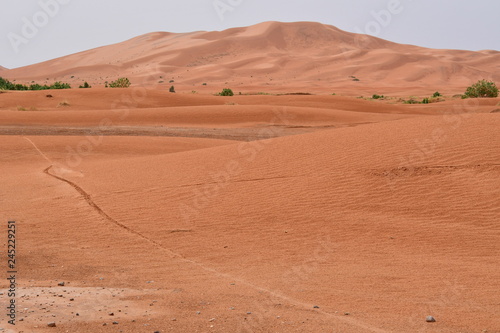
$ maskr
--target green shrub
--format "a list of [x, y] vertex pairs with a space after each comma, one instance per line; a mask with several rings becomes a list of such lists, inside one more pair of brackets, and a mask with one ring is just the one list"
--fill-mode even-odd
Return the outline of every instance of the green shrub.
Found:
[[439, 97], [443, 96], [442, 95], [441, 93], [437, 92], [435, 92], [432, 97], [434, 98]]
[[120, 78], [115, 81], [111, 81], [113, 82], [109, 83], [109, 87], [114, 88], [126, 88], [130, 87], [131, 84], [128, 78]]
[[430, 100], [429, 102], [429, 98], [425, 98], [422, 100], [422, 104], [429, 104]]
[[34, 91], [38, 90], [57, 89], [71, 89], [71, 87], [68, 83], [56, 82], [50, 86], [46, 85], [42, 85], [35, 83], [34, 84], [32, 80], [32, 84], [28, 86], [20, 84], [14, 84], [5, 79], [4, 79], [0, 77], [0, 90], [18, 90], [23, 91], [30, 90]]
[[173, 86], [171, 86], [169, 90], [170, 93], [175, 93], [175, 87]]
[[221, 96], [234, 96], [234, 94], [232, 90], [227, 88], [226, 88], [224, 89], [223, 89], [221, 93], [218, 94]]
[[468, 88], [462, 97], [463, 98], [484, 98], [491, 97], [493, 98], [498, 97], [498, 93], [499, 91], [494, 82], [485, 80], [480, 80]]
[[403, 103], [406, 104], [418, 104], [422, 103], [418, 101], [413, 98], [408, 99], [410, 100], [404, 100]]
[[91, 87], [85, 80], [84, 84], [79, 86], [79, 88], [91, 88]]
[[382, 99], [385, 97], [382, 95], [374, 94], [372, 97], [372, 99]]
[[56, 82], [50, 86], [50, 89], [71, 89], [71, 86], [67, 83], [63, 83], [59, 81], [57, 82]]
[[12, 90], [13, 84], [9, 81], [1, 77], [0, 78], [0, 90]]

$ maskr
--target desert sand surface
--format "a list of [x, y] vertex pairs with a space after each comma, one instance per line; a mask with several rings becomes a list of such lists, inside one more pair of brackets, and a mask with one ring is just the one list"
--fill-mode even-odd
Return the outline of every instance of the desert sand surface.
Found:
[[[4, 332], [195, 332], [500, 332], [500, 223], [500, 112], [500, 98], [457, 99], [468, 84], [482, 78], [499, 79], [500, 55], [495, 51], [431, 50], [350, 34], [329, 26], [312, 23], [285, 24], [270, 22], [251, 27], [185, 34], [153, 33], [122, 43], [23, 68], [2, 71], [2, 76], [21, 83], [41, 80], [90, 81], [94, 88], [0, 93], [0, 220], [17, 222], [17, 325], [9, 325], [4, 314], [0, 321]], [[103, 88], [103, 81], [128, 75], [134, 84], [128, 89]], [[428, 97], [437, 90], [445, 95], [437, 103], [409, 105], [403, 99]], [[8, 300], [8, 280], [1, 278], [0, 297], [3, 308]], [[243, 94], [230, 97], [213, 96], [225, 86]], [[377, 100], [366, 98], [381, 92], [388, 97]], [[3, 227], [1, 243], [6, 250], [7, 233]], [[360, 52], [360, 40], [370, 40]], [[167, 92], [173, 83], [178, 93]], [[432, 315], [437, 322], [425, 322]]]

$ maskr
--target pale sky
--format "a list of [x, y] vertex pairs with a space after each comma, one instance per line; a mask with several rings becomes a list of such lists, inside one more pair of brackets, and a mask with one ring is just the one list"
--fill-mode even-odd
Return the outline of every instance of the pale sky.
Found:
[[453, 0], [183, 0], [176, 1], [169, 0], [3, 0], [0, 15], [0, 66], [15, 68], [106, 45], [120, 42], [146, 33], [158, 31], [181, 32], [223, 30], [227, 28], [246, 26], [268, 21], [292, 22], [297, 21], [314, 21], [335, 26], [346, 31], [366, 33], [395, 42], [437, 48], [478, 50], [489, 49], [500, 50], [500, 0], [477, 0], [473, 1]]

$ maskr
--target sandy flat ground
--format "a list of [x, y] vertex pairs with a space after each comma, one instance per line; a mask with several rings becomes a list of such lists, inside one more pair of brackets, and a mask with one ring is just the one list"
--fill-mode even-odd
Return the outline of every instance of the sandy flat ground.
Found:
[[[0, 92], [0, 211], [2, 252], [7, 249], [7, 220], [17, 221], [17, 326], [8, 325], [6, 315], [0, 315], [0, 328], [5, 332], [376, 332], [500, 333], [500, 134], [500, 98], [465, 100], [455, 96], [479, 78], [499, 79], [499, 51], [429, 50], [368, 37], [364, 39], [329, 26], [310, 23], [283, 24], [270, 22], [251, 27], [185, 34], [152, 33], [122, 43], [24, 68], [1, 71], [4, 77], [24, 83], [61, 80], [76, 85], [87, 79], [94, 88], [27, 92]], [[128, 89], [105, 89], [103, 83], [119, 76], [129, 76], [134, 84]], [[1, 306], [8, 304], [7, 259], [4, 255], [0, 291]], [[444, 95], [438, 103], [405, 105], [402, 100], [428, 97], [438, 90]], [[229, 85], [237, 95], [227, 98], [213, 95]], [[374, 94], [385, 94], [386, 99], [369, 99]], [[433, 316], [437, 322], [426, 323], [426, 316]], [[173, 83], [178, 93], [167, 93]]]

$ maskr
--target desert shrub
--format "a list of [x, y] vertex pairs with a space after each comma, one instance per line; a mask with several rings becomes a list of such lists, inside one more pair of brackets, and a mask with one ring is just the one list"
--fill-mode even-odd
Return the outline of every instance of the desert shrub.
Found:
[[28, 89], [30, 88], [25, 85], [19, 84], [15, 84], [13, 89], [10, 90], [16, 90], [21, 91], [30, 90]]
[[0, 78], [0, 90], [12, 90], [13, 84], [9, 81], [1, 77]]
[[429, 104], [430, 100], [429, 102], [429, 98], [425, 98], [422, 100], [422, 104]]
[[50, 86], [46, 85], [41, 85], [33, 82], [32, 80], [32, 84], [28, 86], [27, 85], [19, 84], [14, 84], [9, 81], [5, 79], [0, 77], [0, 90], [18, 90], [22, 91], [31, 90], [36, 90], [59, 89], [71, 89], [71, 87], [68, 83], [56, 82]]
[[382, 95], [374, 94], [372, 97], [372, 99], [382, 99], [385, 97]]
[[63, 83], [59, 81], [57, 82], [56, 82], [50, 86], [50, 89], [71, 89], [71, 86], [67, 83]]
[[462, 98], [481, 98], [494, 97], [492, 98], [498, 97], [498, 93], [499, 91], [494, 82], [485, 80], [480, 80], [473, 85], [468, 87]]
[[438, 92], [435, 92], [432, 97], [435, 98], [442, 96], [442, 94]]
[[201, 84], [205, 86], [208, 84], [206, 83]]
[[418, 104], [422, 103], [418, 101], [412, 97], [412, 98], [403, 101], [404, 104]]
[[227, 88], [224, 88], [221, 93], [218, 94], [221, 96], [234, 96], [234, 94], [232, 90]]
[[173, 85], [169, 88], [169, 92], [171, 93], [175, 93], [175, 87]]
[[42, 90], [46, 90], [50, 88], [46, 85], [43, 85], [43, 86], [39, 84], [32, 84], [29, 86], [29, 90], [35, 91]]
[[92, 87], [88, 84], [89, 83], [85, 81], [84, 84], [79, 86], [79, 88], [90, 88]]
[[11, 82], [6, 79], [0, 77], [0, 90], [28, 90], [29, 88], [28, 86], [20, 84], [15, 84]]
[[109, 83], [109, 87], [114, 88], [126, 88], [130, 87], [131, 84], [128, 78], [120, 78], [115, 81], [113, 81]]

